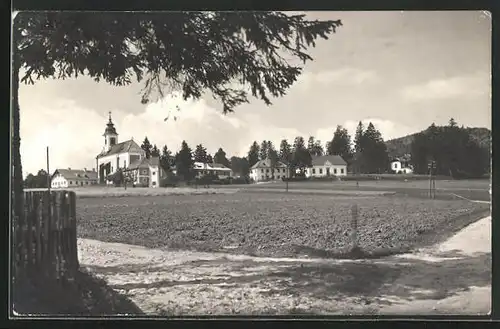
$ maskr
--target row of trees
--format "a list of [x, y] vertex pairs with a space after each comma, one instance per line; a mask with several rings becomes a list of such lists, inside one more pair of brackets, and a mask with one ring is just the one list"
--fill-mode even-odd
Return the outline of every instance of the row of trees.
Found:
[[48, 180], [49, 176], [47, 172], [41, 168], [36, 175], [29, 173], [24, 180], [23, 184], [25, 188], [47, 188], [48, 186]]
[[457, 178], [468, 177], [480, 177], [490, 171], [490, 149], [486, 146], [482, 147], [470, 134], [469, 130], [463, 127], [458, 127], [456, 121], [452, 118], [447, 126], [437, 126], [433, 123], [424, 131], [416, 135], [413, 140], [411, 146], [411, 161], [414, 167], [414, 171], [419, 174], [429, 174], [429, 168], [428, 166], [431, 161], [435, 162], [434, 174], [450, 176]]
[[331, 140], [327, 142], [324, 148], [321, 141], [310, 135], [307, 142], [303, 136], [297, 136], [291, 145], [286, 138], [280, 141], [279, 149], [275, 147], [272, 141], [264, 140], [260, 143], [254, 141], [251, 145], [246, 157], [240, 157], [234, 156], [228, 159], [226, 152], [221, 148], [212, 156], [202, 144], [197, 144], [193, 151], [186, 141], [182, 142], [180, 149], [174, 156], [165, 144], [161, 150], [146, 137], [141, 145], [147, 157], [156, 156], [160, 157], [160, 166], [167, 172], [171, 171], [172, 166], [176, 166], [178, 175], [190, 180], [194, 175], [193, 168], [194, 162], [213, 163], [221, 164], [230, 168], [238, 175], [245, 177], [249, 175], [250, 168], [260, 160], [269, 159], [271, 164], [271, 174], [274, 175], [274, 167], [279, 160], [290, 166], [292, 174], [297, 168], [303, 175], [306, 168], [310, 166], [314, 156], [331, 155], [340, 155], [348, 164], [352, 168], [358, 172], [369, 173], [384, 172], [388, 166], [388, 159], [386, 147], [380, 133], [370, 121], [366, 130], [360, 121], [357, 128], [353, 148], [351, 141], [351, 137], [346, 129], [339, 125], [336, 129]]
[[293, 174], [297, 168], [303, 174], [306, 168], [311, 165], [313, 156], [332, 155], [339, 155], [349, 164], [347, 165], [359, 172], [368, 173], [382, 172], [386, 170], [388, 165], [388, 160], [387, 149], [379, 131], [374, 126], [371, 121], [365, 131], [363, 124], [359, 122], [356, 132], [354, 147], [352, 146], [351, 137], [346, 129], [339, 125], [336, 129], [331, 140], [323, 147], [322, 142], [310, 136], [306, 144], [304, 137], [298, 135], [291, 145], [286, 138], [280, 141], [279, 151], [275, 149], [271, 141], [262, 141], [260, 144], [256, 141], [253, 142], [248, 152], [247, 159], [250, 167], [260, 160], [269, 159], [272, 165], [279, 160], [289, 165]]

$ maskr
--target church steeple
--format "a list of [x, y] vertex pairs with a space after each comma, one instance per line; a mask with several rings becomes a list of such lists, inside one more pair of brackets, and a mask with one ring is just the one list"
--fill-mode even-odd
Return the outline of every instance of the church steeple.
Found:
[[105, 131], [103, 135], [105, 138], [105, 147], [106, 151], [109, 151], [113, 145], [117, 144], [118, 140], [118, 133], [117, 133], [111, 118], [111, 112], [109, 112], [109, 120], [106, 126], [106, 127]]

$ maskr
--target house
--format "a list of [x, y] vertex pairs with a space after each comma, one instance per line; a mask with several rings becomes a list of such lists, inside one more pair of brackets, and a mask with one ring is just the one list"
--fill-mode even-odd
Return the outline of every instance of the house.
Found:
[[347, 176], [347, 164], [345, 160], [341, 156], [337, 155], [326, 155], [324, 156], [317, 156], [312, 158], [312, 166], [306, 169], [306, 177], [315, 177], [338, 176]]
[[[272, 164], [270, 159], [264, 159], [266, 160], [261, 160], [256, 163], [251, 167], [250, 172], [250, 179], [256, 182], [260, 181], [264, 181], [272, 179], [279, 179], [286, 178], [290, 176], [288, 168], [286, 164], [278, 160], [272, 169]], [[274, 172], [274, 178], [272, 177]]]
[[111, 111], [109, 114], [109, 119], [104, 134], [104, 146], [100, 154], [96, 155], [96, 162], [98, 181], [101, 184], [107, 183], [108, 184], [112, 184], [112, 182], [105, 180], [109, 175], [115, 173], [120, 169], [126, 169], [131, 164], [145, 158], [145, 152], [133, 139], [118, 143], [118, 135], [111, 118]]
[[95, 170], [89, 171], [85, 168], [83, 170], [79, 169], [74, 169], [69, 168], [65, 169], [56, 169], [53, 174], [51, 178], [51, 188], [55, 189], [59, 188], [78, 187], [85, 187], [97, 184], [98, 180], [97, 173]]
[[390, 162], [390, 170], [395, 173], [409, 174], [413, 173], [413, 169], [411, 165], [407, 159], [393, 158]]
[[160, 186], [160, 180], [166, 177], [166, 172], [160, 167], [159, 162], [159, 157], [153, 157], [149, 158], [144, 157], [144, 158], [137, 159], [128, 166], [127, 168], [123, 169], [124, 175], [130, 179], [133, 185], [137, 186], [150, 187], [156, 188]]
[[223, 179], [227, 178], [232, 177], [232, 170], [229, 168], [221, 164], [216, 163], [212, 163], [194, 162], [193, 170], [196, 172], [196, 177], [202, 177], [203, 175], [207, 175], [211, 174], [213, 175], [217, 175], [219, 179]]

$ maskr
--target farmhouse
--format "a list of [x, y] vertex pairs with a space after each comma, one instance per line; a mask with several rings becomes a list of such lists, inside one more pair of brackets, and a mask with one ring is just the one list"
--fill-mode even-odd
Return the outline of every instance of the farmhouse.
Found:
[[153, 157], [149, 158], [144, 157], [136, 160], [130, 164], [127, 168], [123, 170], [125, 176], [130, 179], [133, 185], [138, 186], [147, 187], [151, 187], [155, 188], [160, 186], [160, 180], [166, 177], [166, 173], [159, 165], [159, 157]]
[[[277, 161], [273, 169], [272, 167], [271, 160], [269, 159], [259, 161], [251, 167], [250, 172], [250, 178], [256, 182], [260, 181], [264, 181], [272, 179], [280, 179], [289, 177], [289, 170], [287, 166], [282, 161]], [[272, 176], [274, 172], [274, 177]]]
[[312, 166], [306, 169], [306, 177], [324, 177], [333, 175], [336, 176], [345, 176], [347, 173], [347, 164], [341, 156], [337, 155], [328, 155], [324, 156], [318, 156], [312, 158]]
[[65, 169], [56, 169], [53, 174], [51, 178], [51, 188], [55, 189], [59, 188], [78, 187], [84, 187], [97, 184], [98, 180], [97, 173], [95, 170], [89, 171], [84, 168], [83, 170], [79, 169], [74, 169], [69, 168]]
[[200, 177], [204, 175], [215, 175], [220, 179], [224, 179], [230, 177], [232, 177], [232, 170], [229, 168], [221, 164], [215, 163], [211, 163], [195, 162], [193, 168], [196, 173], [196, 177]]
[[390, 163], [390, 170], [395, 173], [410, 174], [413, 172], [412, 166], [410, 165], [408, 160], [397, 158], [393, 158]]

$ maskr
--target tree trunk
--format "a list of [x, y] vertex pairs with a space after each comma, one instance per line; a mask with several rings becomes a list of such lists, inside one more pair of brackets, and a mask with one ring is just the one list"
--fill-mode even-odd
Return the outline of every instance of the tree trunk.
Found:
[[[11, 138], [11, 185], [12, 189], [11, 194], [11, 209], [12, 220], [11, 233], [18, 232], [13, 238], [14, 245], [12, 249], [12, 259], [15, 263], [17, 259], [22, 262], [22, 242], [19, 235], [24, 222], [23, 199], [24, 199], [23, 190], [22, 169], [20, 151], [20, 112], [18, 96], [19, 94], [19, 77], [20, 59], [14, 50], [12, 70], [12, 90], [11, 107], [12, 115]], [[16, 232], [12, 229], [17, 227]], [[14, 265], [14, 269], [18, 268]], [[14, 272], [14, 275], [19, 274]]]

